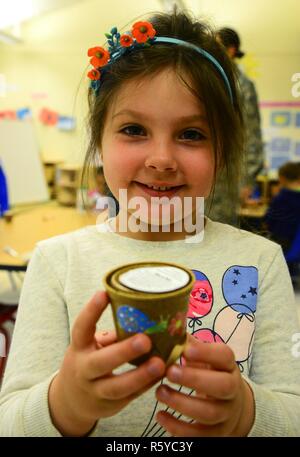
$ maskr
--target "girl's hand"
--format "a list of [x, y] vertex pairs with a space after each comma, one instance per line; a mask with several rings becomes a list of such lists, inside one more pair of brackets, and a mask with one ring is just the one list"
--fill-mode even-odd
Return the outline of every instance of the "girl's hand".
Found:
[[82, 310], [75, 321], [72, 331], [71, 343], [67, 350], [60, 370], [52, 382], [49, 391], [49, 407], [53, 423], [62, 434], [70, 436], [85, 435], [91, 430], [98, 419], [115, 415], [131, 401], [140, 395], [162, 377], [165, 371], [165, 365], [161, 359], [154, 357], [138, 367], [119, 375], [112, 374], [114, 369], [150, 351], [152, 341], [144, 334], [135, 335], [121, 342], [116, 342], [116, 336], [114, 332], [104, 332], [96, 334], [96, 324], [108, 303], [108, 298], [106, 292], [98, 292]]
[[167, 371], [166, 375], [169, 381], [189, 388], [195, 391], [194, 395], [188, 395], [177, 391], [165, 385], [161, 386], [157, 389], [157, 399], [192, 420], [183, 421], [164, 411], [160, 411], [157, 415], [157, 421], [173, 436], [183, 437], [194, 436], [247, 436], [252, 426], [254, 419], [254, 401], [252, 392], [249, 386], [242, 377], [235, 361], [233, 352], [227, 345], [220, 343], [203, 343], [188, 334], [188, 342], [183, 355], [186, 361], [185, 366], [172, 365]]

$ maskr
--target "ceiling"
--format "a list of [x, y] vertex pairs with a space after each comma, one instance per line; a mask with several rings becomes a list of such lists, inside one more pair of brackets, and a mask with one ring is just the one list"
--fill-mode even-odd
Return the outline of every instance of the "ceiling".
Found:
[[0, 0], [0, 9], [1, 13], [0, 18], [0, 29], [5, 29], [8, 27], [14, 26], [17, 23], [32, 19], [42, 14], [44, 14], [56, 9], [68, 7], [76, 3], [86, 1], [84, 0]]
[[[300, 55], [300, 0], [216, 0], [158, 0], [157, 4], [164, 9], [168, 9], [175, 3], [191, 11], [194, 15], [204, 17], [212, 22], [215, 26], [226, 25], [235, 28], [240, 34], [242, 38], [242, 47], [246, 52], [248, 48], [257, 55], [283, 54], [287, 55]], [[4, 28], [6, 34], [21, 38], [23, 37], [18, 28], [12, 28], [13, 24], [22, 20], [27, 22], [36, 21], [39, 16], [44, 17], [55, 10], [66, 10], [80, 3], [83, 8], [84, 3], [90, 4], [92, 0], [0, 0], [0, 30]], [[105, 5], [115, 4], [113, 8], [105, 8], [105, 16], [104, 20], [108, 23], [113, 23], [116, 14], [124, 10], [140, 11], [153, 6], [153, 1], [147, 0], [122, 0], [110, 2], [106, 0], [94, 0], [100, 10]], [[116, 4], [120, 6], [115, 9]], [[107, 16], [111, 14], [112, 18]], [[98, 21], [103, 19], [99, 17]], [[93, 23], [93, 17], [90, 22]]]

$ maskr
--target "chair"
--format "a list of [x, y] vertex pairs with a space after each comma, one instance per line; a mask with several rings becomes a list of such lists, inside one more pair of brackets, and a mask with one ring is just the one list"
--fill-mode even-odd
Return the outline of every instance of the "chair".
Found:
[[288, 251], [285, 255], [285, 258], [289, 268], [291, 276], [294, 286], [299, 286], [300, 284], [300, 226], [299, 226], [294, 239], [289, 250]]
[[[15, 314], [17, 310], [20, 294], [21, 288], [22, 278], [19, 272], [14, 272], [11, 271], [7, 272], [9, 280], [9, 287], [0, 289], [0, 333], [4, 334], [5, 340], [5, 353], [7, 357], [10, 345], [10, 332], [5, 328], [4, 324], [8, 322], [15, 323]], [[0, 366], [0, 381], [3, 374], [5, 366], [6, 359], [5, 357]], [[17, 281], [18, 278], [19, 284]]]

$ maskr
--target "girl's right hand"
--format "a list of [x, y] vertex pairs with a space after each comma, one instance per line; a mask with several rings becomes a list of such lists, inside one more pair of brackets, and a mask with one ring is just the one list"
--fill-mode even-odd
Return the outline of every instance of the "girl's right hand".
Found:
[[165, 364], [160, 358], [154, 357], [136, 368], [121, 374], [113, 374], [113, 370], [151, 350], [151, 339], [143, 334], [139, 334], [122, 341], [118, 342], [113, 332], [108, 333], [106, 337], [100, 338], [96, 336], [96, 324], [108, 303], [108, 295], [104, 292], [97, 292], [82, 310], [75, 321], [72, 331], [71, 343], [67, 350], [60, 370], [51, 383], [49, 391], [49, 407], [52, 420], [54, 425], [62, 435], [73, 436], [80, 436], [88, 434], [98, 419], [115, 415], [131, 401], [140, 395], [164, 376]]

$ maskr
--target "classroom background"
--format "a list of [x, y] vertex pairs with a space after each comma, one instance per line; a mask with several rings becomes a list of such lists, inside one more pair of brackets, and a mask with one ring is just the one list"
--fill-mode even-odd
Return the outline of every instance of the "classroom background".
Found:
[[[215, 0], [188, 0], [176, 1], [148, 0], [141, 2], [137, 0], [128, 0], [125, 5], [121, 0], [40, 0], [33, 1], [21, 0], [8, 2], [4, 0], [1, 12], [0, 27], [3, 31], [0, 37], [0, 116], [10, 115], [33, 123], [42, 160], [59, 160], [80, 164], [85, 151], [85, 137], [86, 89], [87, 49], [93, 45], [102, 45], [105, 41], [104, 34], [113, 27], [112, 17], [118, 27], [126, 31], [126, 25], [130, 25], [133, 19], [155, 11], [171, 8], [174, 3], [189, 10], [197, 16], [208, 19], [217, 27], [230, 26], [239, 32], [246, 55], [240, 62], [247, 75], [254, 80], [259, 97], [263, 122], [264, 137], [267, 144], [268, 168], [277, 168], [286, 157], [300, 158], [300, 79], [299, 58], [300, 52], [299, 25], [300, 3], [296, 0], [279, 1]], [[20, 21], [17, 30], [14, 22]]]
[[[0, 22], [0, 158], [8, 189], [9, 209], [0, 218], [0, 304], [0, 324], [9, 337], [12, 330], [22, 279], [35, 242], [41, 239], [78, 228], [89, 223], [94, 223], [99, 215], [95, 210], [96, 198], [106, 195], [101, 172], [88, 191], [80, 188], [80, 174], [87, 143], [86, 122], [88, 80], [86, 76], [88, 65], [87, 51], [90, 47], [105, 44], [105, 35], [115, 25], [124, 32], [135, 21], [152, 12], [171, 9], [175, 5], [211, 22], [216, 28], [227, 26], [237, 30], [242, 40], [241, 49], [247, 53], [238, 63], [247, 76], [254, 81], [259, 98], [265, 157], [264, 169], [257, 181], [260, 199], [259, 204], [241, 208], [241, 216], [248, 220], [248, 228], [255, 228], [265, 210], [272, 192], [272, 186], [277, 183], [277, 169], [287, 161], [300, 161], [300, 34], [299, 28], [300, 4], [298, 0], [273, 1], [247, 0], [126, 0], [0, 0], [1, 11]], [[87, 199], [90, 212], [83, 208], [82, 193]]]

